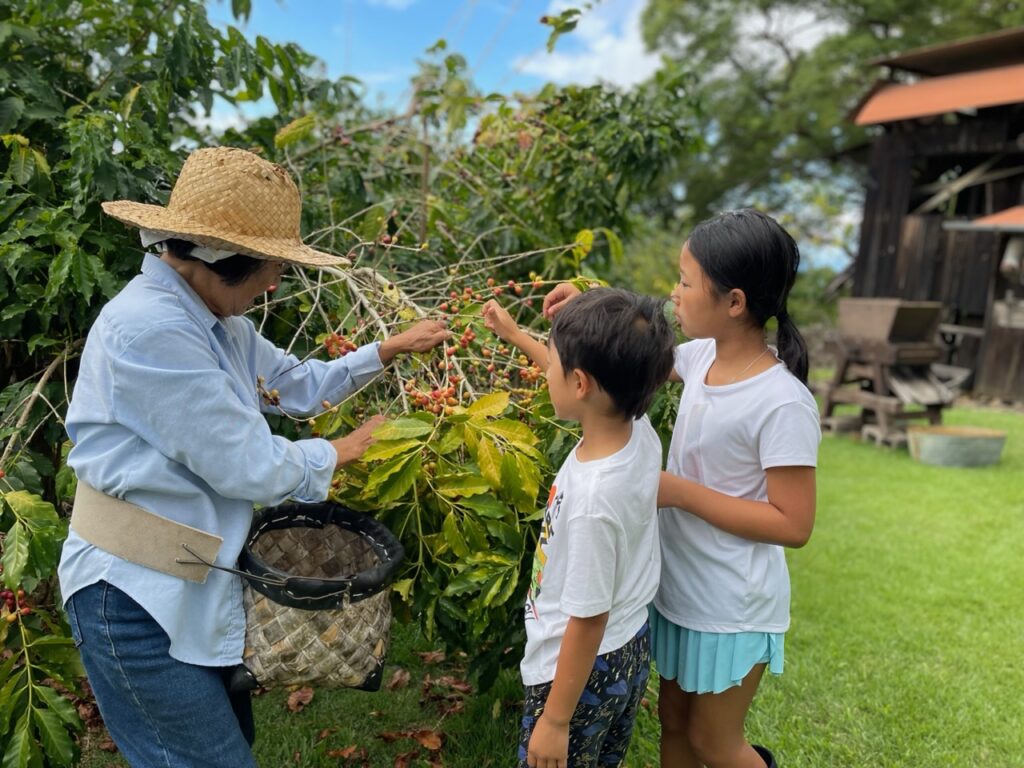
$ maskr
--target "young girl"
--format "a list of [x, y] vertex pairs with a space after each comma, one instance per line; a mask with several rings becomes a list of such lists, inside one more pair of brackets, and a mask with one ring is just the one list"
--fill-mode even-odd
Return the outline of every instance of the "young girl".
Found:
[[[783, 547], [802, 547], [811, 535], [815, 512], [815, 470], [820, 432], [816, 403], [805, 385], [808, 367], [806, 348], [787, 311], [787, 298], [797, 273], [800, 252], [790, 236], [774, 219], [750, 209], [722, 214], [695, 227], [679, 256], [680, 281], [672, 293], [675, 315], [690, 341], [678, 347], [673, 378], [685, 383], [659, 496], [662, 566], [660, 586], [652, 608], [652, 653], [660, 676], [661, 768], [762, 768], [776, 765], [769, 749], [746, 743], [743, 723], [765, 668], [778, 675], [783, 669], [784, 634], [789, 626], [790, 585]], [[778, 321], [777, 349], [765, 344], [765, 323], [773, 316]], [[554, 313], [571, 292], [555, 289], [544, 307]]]

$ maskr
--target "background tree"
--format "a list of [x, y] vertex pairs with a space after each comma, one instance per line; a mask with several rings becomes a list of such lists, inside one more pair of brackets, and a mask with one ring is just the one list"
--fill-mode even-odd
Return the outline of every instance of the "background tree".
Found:
[[855, 228], [842, 215], [856, 210], [862, 197], [861, 170], [850, 154], [866, 142], [866, 132], [851, 123], [848, 115], [881, 72], [869, 60], [924, 45], [938, 43], [1024, 24], [1024, 6], [1020, 2], [951, 0], [922, 3], [911, 0], [822, 0], [775, 3], [764, 0], [730, 0], [726, 2], [650, 0], [642, 18], [647, 45], [697, 75], [693, 93], [701, 105], [699, 124], [704, 143], [702, 151], [685, 155], [661, 182], [660, 211], [673, 212], [682, 204], [685, 219], [700, 220], [721, 209], [757, 202], [772, 210], [791, 213], [801, 236], [850, 247]]

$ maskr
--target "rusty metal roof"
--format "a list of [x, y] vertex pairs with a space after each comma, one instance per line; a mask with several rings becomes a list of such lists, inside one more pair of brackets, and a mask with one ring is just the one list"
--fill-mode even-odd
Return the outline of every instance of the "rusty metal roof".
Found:
[[1024, 102], [1024, 63], [1001, 67], [925, 79], [915, 83], [882, 85], [866, 99], [856, 114], [855, 121], [857, 125], [869, 125], [981, 108]]
[[998, 212], [969, 221], [948, 221], [943, 224], [944, 229], [986, 231], [1024, 232], [1024, 205], [1019, 205]]
[[1024, 26], [946, 43], [922, 47], [891, 56], [871, 60], [871, 64], [893, 68], [930, 76], [937, 76], [1024, 63]]

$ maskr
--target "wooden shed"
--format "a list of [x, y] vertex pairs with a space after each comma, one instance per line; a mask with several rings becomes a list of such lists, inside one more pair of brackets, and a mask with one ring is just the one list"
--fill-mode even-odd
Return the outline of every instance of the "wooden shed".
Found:
[[852, 268], [852, 296], [942, 302], [943, 310], [939, 330], [947, 364], [973, 372], [968, 382], [976, 395], [1008, 401], [1024, 402], [1024, 113], [1024, 27], [916, 50], [873, 62], [889, 74], [865, 96], [855, 114], [856, 124], [881, 126], [870, 150], [865, 206], [858, 253]]

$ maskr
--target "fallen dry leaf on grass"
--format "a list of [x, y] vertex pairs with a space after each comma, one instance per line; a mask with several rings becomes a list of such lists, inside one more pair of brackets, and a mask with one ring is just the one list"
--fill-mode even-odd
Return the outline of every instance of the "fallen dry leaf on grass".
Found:
[[416, 655], [420, 657], [425, 664], [435, 664], [444, 662], [446, 659], [446, 654], [442, 651], [429, 651], [425, 652], [416, 652]]
[[314, 694], [313, 688], [307, 687], [303, 687], [292, 692], [287, 699], [287, 708], [293, 712], [299, 712], [312, 701]]
[[408, 768], [411, 760], [417, 757], [419, 753], [417, 749], [412, 751], [400, 754], [394, 759], [393, 768]]
[[440, 750], [443, 744], [444, 734], [433, 730], [425, 729], [407, 733], [411, 738], [415, 739], [421, 746], [431, 751], [436, 751]]
[[408, 686], [410, 679], [410, 673], [406, 670], [400, 668], [396, 669], [386, 686], [387, 690], [396, 690]]

